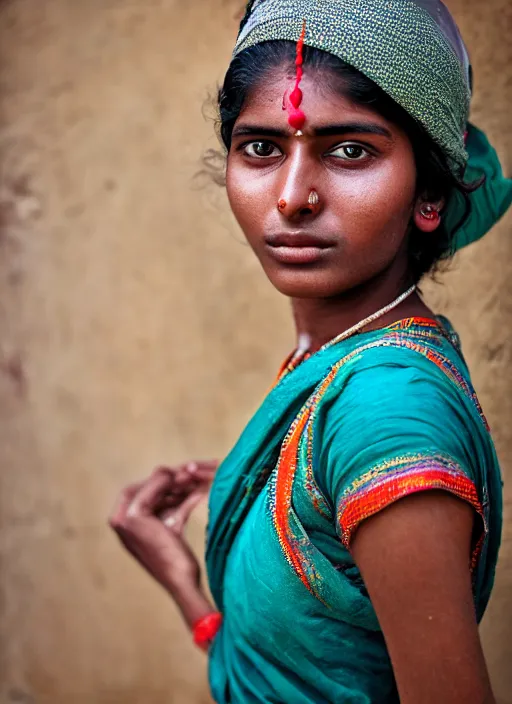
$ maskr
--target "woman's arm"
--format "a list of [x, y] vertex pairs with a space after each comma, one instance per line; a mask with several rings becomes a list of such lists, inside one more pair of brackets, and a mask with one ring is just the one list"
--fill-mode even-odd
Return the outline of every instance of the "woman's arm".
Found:
[[184, 528], [193, 509], [207, 494], [217, 466], [216, 462], [203, 463], [191, 463], [175, 469], [161, 468], [155, 470], [147, 480], [127, 487], [122, 491], [108, 522], [127, 550], [171, 596], [180, 610], [189, 629], [201, 618], [215, 610], [201, 587], [200, 567], [184, 537]]
[[473, 601], [470, 568], [471, 539], [475, 515], [471, 506], [445, 492], [427, 491], [404, 498], [362, 523], [352, 539], [351, 550], [364, 580], [384, 634], [394, 671], [402, 704], [495, 704], [479, 637]]

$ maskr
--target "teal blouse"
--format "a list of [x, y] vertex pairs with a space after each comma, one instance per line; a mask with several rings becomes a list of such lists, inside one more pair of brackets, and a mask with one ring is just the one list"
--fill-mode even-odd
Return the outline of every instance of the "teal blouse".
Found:
[[447, 322], [408, 318], [385, 329], [358, 335], [310, 357], [279, 380], [219, 470], [211, 492], [207, 562], [211, 590], [225, 620], [210, 650], [210, 689], [217, 704], [255, 702], [297, 704], [327, 703], [378, 704], [399, 702], [395, 682], [383, 635], [361, 576], [349, 550], [352, 536], [361, 522], [405, 495], [430, 489], [446, 490], [472, 505], [476, 516], [471, 565], [476, 613], [481, 619], [490, 595], [500, 539], [502, 506], [500, 471], [488, 427], [474, 391], [455, 334]]

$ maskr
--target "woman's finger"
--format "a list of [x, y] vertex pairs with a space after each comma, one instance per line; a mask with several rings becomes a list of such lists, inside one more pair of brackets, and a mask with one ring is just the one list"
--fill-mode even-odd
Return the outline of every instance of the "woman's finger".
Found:
[[173, 471], [166, 468], [159, 468], [153, 472], [149, 479], [145, 482], [133, 498], [127, 511], [128, 516], [133, 517], [147, 515], [152, 515], [166, 496], [172, 492], [174, 484], [174, 475]]
[[171, 508], [179, 505], [187, 495], [204, 485], [208, 487], [211, 483], [214, 476], [215, 470], [211, 467], [212, 463], [206, 464], [192, 462], [187, 465], [184, 465], [175, 471], [174, 477], [175, 479], [172, 492], [163, 498], [161, 508]]
[[177, 491], [163, 497], [158, 507], [159, 512], [168, 509], [173, 509], [180, 505], [187, 496], [195, 490], [195, 486], [188, 491]]
[[175, 481], [175, 486], [176, 490], [180, 490], [188, 485], [193, 485], [197, 482], [197, 478], [195, 473], [189, 471], [185, 465], [176, 470], [174, 475]]
[[213, 477], [218, 468], [219, 462], [216, 460], [209, 460], [205, 461], [193, 463], [189, 463], [188, 468], [189, 466], [188, 472], [196, 474], [203, 477]]
[[180, 487], [184, 485], [197, 484], [212, 480], [215, 473], [215, 468], [209, 463], [191, 462], [180, 467], [175, 474], [176, 486]]
[[174, 532], [180, 536], [183, 530], [183, 529], [195, 507], [206, 497], [206, 491], [195, 491], [188, 496], [177, 508], [167, 513], [163, 518], [164, 524]]
[[137, 493], [143, 486], [144, 482], [138, 482], [127, 486], [121, 492], [109, 517], [109, 523], [112, 528], [116, 529], [123, 520], [130, 505]]
[[208, 487], [213, 479], [218, 461], [206, 461], [196, 462], [192, 461], [175, 469], [164, 466], [158, 467], [147, 480], [131, 484], [122, 491], [114, 508], [109, 516], [109, 524], [115, 529], [121, 525], [129, 512], [131, 517], [168, 509], [174, 509], [182, 504], [189, 495], [204, 485]]

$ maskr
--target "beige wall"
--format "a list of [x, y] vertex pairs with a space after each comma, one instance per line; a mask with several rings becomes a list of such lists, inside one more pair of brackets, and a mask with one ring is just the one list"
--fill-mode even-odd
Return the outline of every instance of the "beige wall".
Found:
[[[191, 645], [171, 602], [118, 547], [104, 522], [117, 489], [158, 463], [224, 454], [263, 395], [277, 365], [293, 341], [287, 306], [270, 288], [241, 239], [220, 189], [192, 190], [191, 181], [204, 148], [213, 145], [212, 127], [201, 115], [202, 101], [226, 67], [236, 29], [237, 0], [3, 0], [0, 4], [0, 301], [1, 487], [0, 510], [1, 608], [0, 701], [45, 704], [200, 704], [208, 701], [204, 659]], [[510, 217], [485, 240], [462, 255], [443, 286], [428, 286], [429, 299], [458, 326], [501, 455], [505, 477], [512, 477], [510, 330], [512, 318]], [[473, 54], [477, 80], [474, 118], [490, 134], [510, 172], [510, 31], [503, 16], [508, 1], [453, 0], [450, 4], [459, 19]], [[512, 602], [511, 488], [507, 482], [507, 523], [495, 595], [482, 629], [495, 687], [504, 703], [512, 704]], [[201, 548], [205, 512], [200, 510], [190, 530], [193, 543]]]

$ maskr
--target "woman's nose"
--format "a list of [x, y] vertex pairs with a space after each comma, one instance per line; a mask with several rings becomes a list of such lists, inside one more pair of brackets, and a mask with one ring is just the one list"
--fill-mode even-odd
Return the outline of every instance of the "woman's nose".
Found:
[[300, 219], [304, 217], [317, 215], [321, 208], [319, 193], [314, 188], [310, 188], [307, 197], [299, 198], [301, 197], [295, 198], [290, 202], [283, 198], [278, 201], [277, 208], [282, 215], [289, 219]]
[[314, 170], [299, 154], [290, 159], [288, 170], [280, 191], [277, 207], [280, 213], [289, 220], [298, 220], [305, 217], [311, 217], [317, 215], [322, 209], [321, 198], [317, 188], [311, 178]]

